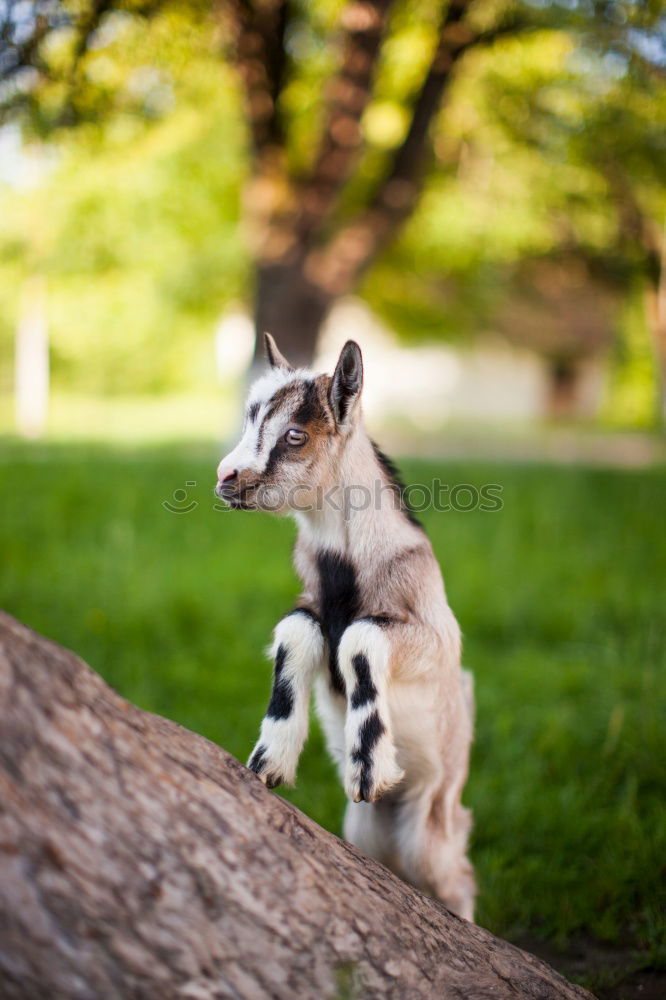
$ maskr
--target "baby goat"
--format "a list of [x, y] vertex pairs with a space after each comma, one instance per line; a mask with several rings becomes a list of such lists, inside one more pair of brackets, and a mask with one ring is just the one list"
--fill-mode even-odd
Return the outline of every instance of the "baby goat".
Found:
[[371, 441], [363, 425], [360, 403], [363, 375], [361, 349], [351, 340], [344, 345], [333, 376], [292, 369], [268, 334], [265, 345], [272, 369], [251, 387], [241, 441], [219, 464], [216, 493], [233, 508], [293, 513], [299, 526], [294, 563], [305, 588], [294, 609], [276, 625], [273, 644], [274, 674], [272, 695], [249, 766], [270, 787], [294, 782], [299, 755], [307, 735], [310, 691], [315, 684], [317, 709], [331, 755], [338, 766], [349, 801], [344, 822], [345, 838], [411, 883], [441, 899], [453, 911], [472, 921], [475, 890], [473, 870], [466, 853], [471, 816], [461, 804], [473, 727], [472, 676], [460, 669], [460, 629], [447, 603], [440, 571], [427, 537], [410, 510], [392, 464]]

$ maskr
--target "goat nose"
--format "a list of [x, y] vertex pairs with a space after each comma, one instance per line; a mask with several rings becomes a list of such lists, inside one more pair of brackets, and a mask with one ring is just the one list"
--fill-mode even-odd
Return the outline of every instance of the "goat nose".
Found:
[[220, 466], [218, 470], [218, 480], [220, 484], [231, 484], [238, 478], [238, 470]]

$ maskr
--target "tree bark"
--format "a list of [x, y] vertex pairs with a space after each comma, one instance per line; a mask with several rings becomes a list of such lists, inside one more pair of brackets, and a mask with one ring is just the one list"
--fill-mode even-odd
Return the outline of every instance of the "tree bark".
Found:
[[299, 213], [296, 227], [303, 246], [332, 213], [339, 196], [357, 164], [362, 143], [361, 120], [371, 98], [375, 73], [392, 0], [365, 0], [350, 3], [342, 10], [340, 56], [337, 70], [327, 86], [325, 119], [318, 153], [309, 175], [299, 187]]
[[255, 365], [264, 365], [263, 333], [267, 331], [274, 336], [283, 354], [296, 367], [308, 367], [312, 364], [320, 330], [332, 303], [332, 297], [321, 286], [309, 281], [304, 272], [303, 262], [300, 256], [294, 261], [258, 264], [256, 270], [255, 313]]
[[279, 101], [288, 60], [284, 43], [289, 13], [287, 0], [231, 0], [227, 9], [221, 4], [217, 13], [223, 20], [228, 16], [234, 38], [236, 63], [245, 87], [246, 99], [245, 107], [254, 156], [261, 160], [267, 149], [282, 148], [285, 137], [285, 128], [279, 105]]
[[139, 710], [118, 696], [77, 657], [0, 612], [0, 994], [5, 1000], [115, 998], [285, 998], [382, 997], [407, 998], [589, 998], [536, 958], [459, 919], [317, 825], [273, 793], [226, 752], [176, 724]]
[[266, 0], [266, 12], [282, 11], [281, 31], [271, 30], [269, 14], [257, 15], [263, 8], [246, 0], [233, 0], [236, 61], [245, 84], [247, 109], [253, 153], [253, 170], [246, 199], [246, 231], [256, 270], [255, 311], [256, 334], [254, 372], [263, 353], [263, 332], [272, 332], [284, 354], [297, 365], [311, 365], [321, 326], [335, 300], [353, 291], [369, 266], [414, 210], [421, 191], [424, 169], [431, 151], [431, 125], [466, 49], [489, 39], [463, 22], [471, 0], [453, 0], [442, 4], [442, 18], [430, 66], [411, 110], [411, 121], [403, 143], [395, 150], [367, 205], [352, 218], [331, 227], [329, 223], [362, 152], [360, 121], [372, 95], [375, 72], [388, 22], [391, 0], [369, 0], [363, 3], [350, 2], [342, 9], [338, 69], [327, 89], [323, 127], [317, 152], [306, 177], [291, 174], [285, 153], [286, 133], [279, 100], [286, 73], [283, 59], [279, 73], [272, 73], [269, 53], [283, 42], [288, 13], [282, 0]]

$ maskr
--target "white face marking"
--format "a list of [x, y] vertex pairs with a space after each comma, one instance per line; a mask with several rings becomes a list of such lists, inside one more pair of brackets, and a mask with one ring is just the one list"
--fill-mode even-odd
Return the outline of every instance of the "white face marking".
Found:
[[266, 467], [269, 455], [285, 425], [285, 414], [279, 412], [265, 422], [265, 417], [271, 400], [277, 390], [290, 383], [299, 381], [304, 373], [275, 368], [259, 378], [251, 387], [246, 404], [246, 413], [252, 408], [259, 407], [252, 421], [247, 418], [240, 441], [230, 453], [222, 459], [218, 470], [249, 470], [260, 474]]

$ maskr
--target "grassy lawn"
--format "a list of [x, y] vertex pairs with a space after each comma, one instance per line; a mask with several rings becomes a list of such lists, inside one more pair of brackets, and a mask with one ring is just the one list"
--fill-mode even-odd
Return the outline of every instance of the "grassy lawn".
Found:
[[[477, 738], [466, 798], [476, 817], [472, 852], [480, 887], [478, 921], [504, 937], [531, 936], [561, 947], [576, 937], [638, 948], [644, 964], [663, 964], [665, 898], [658, 896], [666, 862], [666, 811], [664, 807], [666, 620], [666, 470], [632, 472], [451, 463], [403, 463], [408, 480], [503, 485], [502, 512], [427, 513], [423, 517], [444, 571], [449, 597], [465, 632], [465, 663], [475, 672], [478, 708]], [[88, 445], [25, 445], [5, 440], [1, 445], [0, 604], [23, 621], [78, 652], [128, 699], [199, 731], [245, 761], [254, 741], [270, 687], [270, 669], [262, 653], [277, 618], [291, 606], [298, 586], [290, 564], [292, 523], [263, 515], [215, 511], [212, 490], [217, 456], [210, 446], [120, 450]], [[287, 796], [324, 826], [339, 833], [344, 799], [315, 727], [303, 757], [298, 788]], [[184, 508], [193, 500], [196, 508], [176, 514], [162, 507], [164, 500]]]

